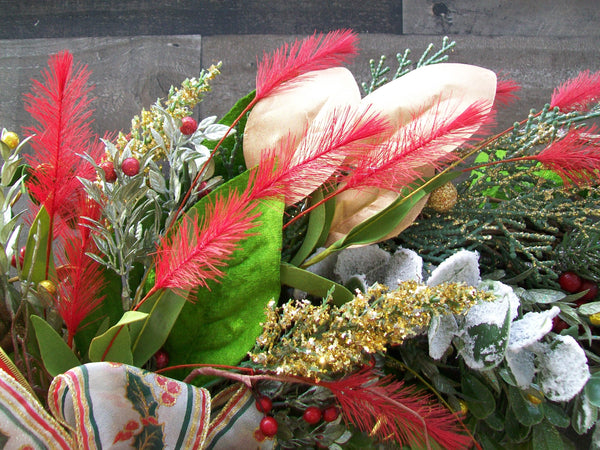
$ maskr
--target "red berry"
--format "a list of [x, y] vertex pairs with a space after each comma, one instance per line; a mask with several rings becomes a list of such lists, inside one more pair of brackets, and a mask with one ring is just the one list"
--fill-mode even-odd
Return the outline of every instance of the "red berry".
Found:
[[156, 368], [160, 370], [168, 366], [169, 360], [169, 356], [168, 354], [165, 350], [161, 349], [154, 354], [156, 364]]
[[268, 437], [272, 437], [277, 434], [278, 426], [277, 420], [270, 416], [264, 416], [260, 423], [260, 429], [263, 434]]
[[318, 423], [321, 419], [322, 418], [322, 414], [321, 410], [317, 407], [313, 406], [309, 406], [305, 411], [302, 417], [309, 424], [314, 425]]
[[323, 410], [323, 420], [326, 422], [331, 422], [335, 421], [338, 417], [339, 415], [339, 411], [337, 407], [335, 406], [329, 406]]
[[130, 157], [124, 160], [121, 165], [121, 168], [124, 174], [128, 176], [134, 176], [138, 173], [140, 168], [140, 164], [138, 160], [136, 158]]
[[190, 135], [194, 133], [196, 131], [197, 127], [197, 123], [195, 119], [189, 116], [187, 117], [182, 118], [182, 123], [180, 127], [180, 130], [182, 134], [186, 135]]
[[[25, 254], [25, 246], [24, 246], [20, 248], [19, 253], [19, 266], [22, 267], [24, 262]], [[17, 267], [16, 256], [14, 253], [11, 260], [11, 265], [16, 268]]]
[[553, 324], [552, 331], [558, 334], [562, 331], [570, 327], [569, 326], [564, 320], [562, 320], [557, 316], [553, 318]]
[[585, 301], [589, 301], [593, 299], [597, 296], [598, 292], [598, 288], [597, 284], [591, 281], [587, 280], [583, 280], [580, 287], [577, 292], [582, 292], [587, 290], [588, 292], [578, 300]]
[[107, 182], [112, 183], [117, 180], [117, 175], [114, 169], [114, 166], [112, 161], [106, 161], [100, 164], [100, 168], [104, 171], [105, 179]]
[[576, 274], [568, 271], [561, 274], [558, 280], [560, 287], [567, 292], [574, 293], [580, 291], [580, 287], [582, 283], [581, 278]]
[[268, 414], [271, 411], [272, 407], [272, 403], [271, 399], [267, 396], [261, 396], [261, 397], [257, 399], [255, 403], [256, 409], [264, 414]]

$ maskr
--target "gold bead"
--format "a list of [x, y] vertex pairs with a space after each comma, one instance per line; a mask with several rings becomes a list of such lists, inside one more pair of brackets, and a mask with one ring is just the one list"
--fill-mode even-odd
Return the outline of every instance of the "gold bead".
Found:
[[426, 205], [438, 212], [446, 212], [451, 210], [457, 202], [458, 194], [456, 187], [450, 182], [449, 182], [432, 191]]

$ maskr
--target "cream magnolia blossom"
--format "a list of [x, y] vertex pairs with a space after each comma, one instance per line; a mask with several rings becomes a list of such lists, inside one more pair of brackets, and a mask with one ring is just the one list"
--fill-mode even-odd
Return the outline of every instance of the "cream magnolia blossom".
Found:
[[[383, 114], [397, 130], [417, 119], [425, 128], [429, 122], [433, 126], [434, 120], [442, 113], [447, 120], [462, 114], [468, 107], [477, 102], [484, 102], [488, 112], [492, 108], [496, 90], [496, 75], [492, 71], [472, 65], [443, 63], [427, 66], [415, 70], [381, 87], [361, 100], [361, 106]], [[369, 188], [360, 190], [346, 190], [336, 197], [336, 208], [326, 245], [329, 245], [345, 236], [357, 225], [386, 208], [400, 196], [397, 192], [375, 188]], [[427, 196], [420, 200], [394, 230], [381, 240], [388, 239], [397, 235], [411, 224], [424, 206], [427, 200]], [[477, 129], [472, 129], [457, 137], [446, 149], [450, 153], [464, 143]], [[433, 167], [422, 167], [418, 169], [425, 178], [434, 175]]]

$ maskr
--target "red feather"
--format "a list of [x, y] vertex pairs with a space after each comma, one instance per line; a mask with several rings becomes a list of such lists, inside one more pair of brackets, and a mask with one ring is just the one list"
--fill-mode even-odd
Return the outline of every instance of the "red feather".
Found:
[[495, 105], [506, 106], [512, 103], [518, 99], [518, 95], [515, 94], [521, 90], [521, 86], [513, 79], [498, 79], [497, 83], [495, 99]]
[[585, 71], [578, 74], [578, 76], [565, 82], [554, 90], [550, 104], [551, 108], [558, 107], [561, 111], [566, 112], [577, 110], [584, 111], [595, 105], [600, 99], [600, 72], [591, 73], [590, 71]]
[[300, 42], [296, 41], [290, 46], [285, 44], [271, 55], [264, 54], [262, 61], [258, 65], [256, 80], [256, 101], [267, 96], [284, 83], [304, 73], [338, 66], [357, 54], [357, 35], [349, 30], [338, 30], [324, 35], [316, 33]]
[[252, 187], [251, 198], [274, 197], [284, 198], [287, 205], [293, 204], [304, 198], [320, 186], [334, 173], [345, 167], [344, 160], [349, 156], [364, 152], [385, 136], [389, 136], [390, 124], [380, 116], [368, 112], [350, 108], [335, 109], [322, 118], [314, 121], [308, 127], [299, 143], [290, 139], [282, 141], [279, 151], [267, 151], [263, 153], [261, 163], [253, 172], [251, 183]]
[[340, 405], [344, 419], [362, 431], [378, 437], [382, 441], [388, 441], [392, 439], [401, 446], [406, 444], [420, 448], [427, 446], [430, 437], [447, 449], [468, 448], [471, 439], [459, 433], [455, 416], [444, 408], [432, 402], [428, 396], [417, 393], [414, 388], [404, 386], [402, 382], [392, 381], [390, 375], [380, 379], [369, 367], [358, 372], [340, 380], [331, 382], [323, 381], [319, 383], [332, 391]]
[[104, 296], [99, 294], [105, 285], [102, 266], [90, 257], [88, 253], [92, 253], [97, 249], [91, 236], [91, 229], [86, 225], [87, 219], [98, 220], [100, 213], [100, 208], [96, 203], [88, 199], [81, 199], [79, 209], [82, 214], [76, 228], [64, 246], [64, 254], [59, 260], [61, 265], [57, 270], [57, 278], [58, 294], [54, 299], [57, 310], [66, 325], [68, 336], [68, 344], [72, 346], [73, 338], [81, 323], [103, 300]]
[[255, 220], [260, 214], [253, 212], [254, 203], [250, 201], [245, 193], [241, 195], [232, 190], [227, 197], [217, 196], [213, 203], [208, 203], [204, 215], [198, 224], [198, 217], [191, 215], [184, 215], [178, 228], [171, 237], [165, 237], [159, 245], [156, 256], [156, 280], [152, 292], [166, 288], [181, 290], [191, 290], [199, 286], [208, 287], [208, 280], [217, 280], [225, 274], [219, 269], [225, 266], [238, 246], [239, 241], [250, 236], [249, 230], [256, 226]]
[[600, 137], [597, 133], [597, 127], [593, 126], [587, 129], [573, 129], [566, 134], [563, 138], [553, 142], [538, 154], [527, 158], [541, 162], [544, 166], [560, 175], [566, 185], [573, 183], [578, 185], [591, 183], [595, 179], [600, 183]]
[[428, 166], [438, 167], [455, 156], [447, 147], [456, 147], [464, 144], [472, 134], [491, 124], [493, 116], [489, 111], [489, 104], [478, 102], [471, 105], [455, 117], [452, 111], [434, 110], [432, 115], [419, 116], [400, 129], [390, 140], [358, 160], [356, 169], [343, 180], [345, 184], [343, 189], [358, 188], [371, 186], [389, 190], [400, 191], [422, 175], [419, 169]]

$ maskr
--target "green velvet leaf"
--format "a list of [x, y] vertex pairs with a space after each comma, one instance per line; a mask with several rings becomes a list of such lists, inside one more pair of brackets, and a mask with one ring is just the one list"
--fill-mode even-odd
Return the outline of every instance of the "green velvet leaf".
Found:
[[[280, 258], [282, 239], [283, 202], [277, 201], [261, 202], [257, 208], [261, 215], [258, 220], [259, 225], [251, 230], [255, 234], [240, 242], [240, 246], [224, 269], [226, 275], [218, 282], [209, 282], [209, 289], [199, 289], [195, 301], [186, 303], [181, 312], [164, 347], [169, 354], [171, 365], [190, 363], [203, 363], [235, 365], [239, 363], [254, 345], [256, 337], [262, 332], [261, 323], [265, 316], [265, 308], [268, 302], [273, 299], [277, 300], [280, 292]], [[195, 207], [201, 217], [205, 202], [211, 201], [218, 192], [223, 193], [230, 189], [244, 189], [248, 182], [248, 172], [245, 172], [201, 200]], [[185, 373], [170, 372], [170, 376], [183, 377]]]
[[[238, 173], [236, 169], [239, 167], [246, 168], [241, 146], [235, 148], [236, 139], [240, 139], [246, 125], [247, 115], [241, 118], [236, 127], [238, 136], [230, 135], [224, 140], [220, 147], [219, 154], [215, 156], [215, 175], [223, 176], [227, 180]], [[225, 125], [231, 125], [235, 120], [255, 97], [255, 90], [248, 94], [237, 101], [231, 109], [218, 123]], [[212, 150], [215, 146], [216, 142], [204, 142], [203, 144]], [[235, 155], [230, 153], [235, 149]]]
[[131, 340], [128, 325], [141, 321], [147, 318], [148, 314], [136, 311], [126, 311], [118, 322], [101, 335], [94, 338], [91, 343], [89, 349], [89, 357], [92, 362], [103, 361], [109, 361], [129, 364], [133, 364], [133, 357], [131, 349]]
[[55, 271], [52, 254], [50, 256], [50, 265], [47, 276], [46, 271], [46, 258], [50, 228], [50, 218], [45, 208], [42, 206], [32, 224], [29, 231], [22, 270], [23, 275], [30, 281], [37, 283], [43, 280], [51, 278]]
[[405, 197], [400, 197], [386, 208], [353, 228], [342, 241], [339, 249], [346, 248], [352, 245], [357, 245], [370, 244], [378, 241], [382, 239], [395, 229], [397, 225], [401, 222], [417, 203], [420, 200], [436, 188], [457, 177], [457, 174], [453, 172], [447, 172], [423, 183], [416, 184], [415, 188], [422, 185], [421, 189], [413, 191], [412, 194]]
[[281, 263], [281, 284], [296, 288], [315, 296], [324, 298], [333, 287], [332, 302], [339, 306], [353, 299], [354, 295], [345, 287], [328, 279], [303, 269], [294, 266], [290, 264]]
[[34, 328], [36, 337], [44, 366], [50, 375], [56, 376], [68, 370], [81, 364], [79, 360], [60, 335], [44, 320], [38, 316], [32, 315], [31, 322]]
[[141, 367], [162, 347], [170, 333], [186, 301], [186, 297], [179, 295], [171, 290], [162, 290], [149, 298], [137, 311], [149, 313], [146, 320], [130, 325], [130, 329], [134, 341], [132, 346], [134, 365]]

